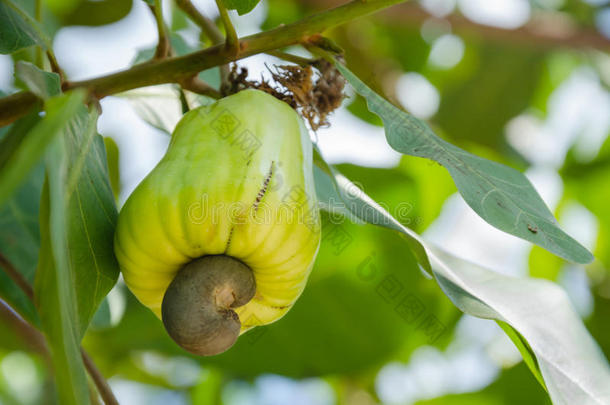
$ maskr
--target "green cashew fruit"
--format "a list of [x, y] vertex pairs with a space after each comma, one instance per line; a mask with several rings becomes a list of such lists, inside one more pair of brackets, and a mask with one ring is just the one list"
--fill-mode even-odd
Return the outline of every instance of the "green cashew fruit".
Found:
[[119, 215], [114, 244], [116, 253], [126, 284], [139, 301], [161, 318], [170, 336], [187, 351], [202, 355], [217, 354], [229, 348], [240, 334], [255, 326], [274, 322], [288, 311], [303, 291], [320, 244], [320, 223], [312, 171], [312, 148], [308, 133], [300, 116], [287, 104], [259, 90], [246, 90], [186, 113], [177, 125], [165, 156], [129, 197]]

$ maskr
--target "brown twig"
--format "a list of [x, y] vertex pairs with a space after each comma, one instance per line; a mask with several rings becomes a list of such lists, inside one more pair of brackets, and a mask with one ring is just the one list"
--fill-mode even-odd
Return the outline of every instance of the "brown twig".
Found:
[[285, 52], [277, 50], [274, 50], [266, 52], [267, 54], [278, 58], [298, 65], [302, 67], [313, 66], [320, 61], [318, 59], [314, 59], [303, 57]]
[[26, 321], [2, 299], [0, 299], [0, 317], [11, 326], [11, 329], [16, 331], [31, 350], [41, 355], [50, 363], [50, 358], [44, 335]]
[[34, 295], [33, 290], [31, 286], [28, 281], [24, 278], [22, 274], [18, 272], [9, 260], [5, 256], [0, 253], [0, 268], [1, 266], [12, 281], [22, 290], [31, 301], [33, 301]]
[[163, 18], [162, 5], [160, 0], [155, 0], [153, 5], [149, 5], [149, 7], [154, 16], [157, 28], [158, 36], [158, 43], [154, 55], [154, 59], [162, 59], [170, 56], [171, 52], [171, 44]]
[[[222, 44], [225, 40], [224, 36], [220, 30], [212, 20], [203, 14], [194, 6], [190, 0], [176, 0], [177, 5], [200, 27], [202, 31], [211, 41], [213, 45], [217, 45]], [[228, 63], [219, 66], [221, 83], [227, 83], [230, 71]]]
[[[37, 352], [50, 359], [48, 348], [43, 334], [27, 322], [2, 299], [0, 299], [0, 316], [6, 320], [16, 330], [20, 333], [26, 342]], [[81, 346], [81, 353], [85, 367], [95, 384], [100, 395], [104, 401], [105, 405], [119, 405], [111, 389], [103, 377], [86, 351]], [[0, 254], [0, 266], [4, 269], [6, 273], [27, 296], [33, 301], [34, 295], [32, 287], [23, 277], [6, 257]]]
[[[240, 51], [240, 45], [236, 30], [231, 21], [228, 11], [225, 7], [222, 0], [216, 0], [216, 2], [225, 31], [225, 37], [224, 44], [225, 48], [230, 55], [237, 57]], [[230, 85], [228, 75], [228, 64], [225, 64], [226, 68], [221, 69], [221, 93], [227, 96]]]
[[60, 82], [63, 83], [65, 79], [65, 75], [61, 68], [60, 67], [52, 51], [47, 51], [46, 54], [52, 71], [60, 76]]
[[119, 404], [111, 389], [106, 380], [96, 367], [94, 362], [85, 350], [81, 347], [81, 353], [82, 357], [85, 367], [89, 374], [91, 378], [94, 382], [101, 397], [105, 405], [119, 405]]
[[223, 98], [220, 92], [196, 76], [190, 78], [180, 82], [181, 87], [186, 90], [199, 94], [204, 95], [216, 99]]
[[230, 53], [236, 55], [240, 52], [239, 39], [236, 31], [231, 21], [228, 11], [221, 0], [216, 0], [216, 2], [225, 31], [225, 46]]
[[[183, 56], [148, 62], [134, 66], [126, 70], [84, 81], [68, 83], [66, 89], [79, 87], [88, 89], [91, 94], [98, 98], [145, 86], [179, 82], [203, 70], [257, 54], [302, 42], [311, 36], [336, 26], [380, 10], [405, 0], [354, 0], [346, 4], [324, 12], [307, 17], [297, 22], [240, 39], [240, 51], [238, 55], [234, 55], [221, 44]], [[0, 98], [0, 126], [8, 124], [26, 113], [37, 100], [31, 92], [20, 92], [8, 97]]]
[[211, 41], [213, 45], [224, 43], [224, 36], [213, 21], [209, 18], [201, 13], [192, 3], [190, 0], [176, 0], [177, 6], [185, 12], [191, 19], [196, 24], [201, 28], [204, 33]]

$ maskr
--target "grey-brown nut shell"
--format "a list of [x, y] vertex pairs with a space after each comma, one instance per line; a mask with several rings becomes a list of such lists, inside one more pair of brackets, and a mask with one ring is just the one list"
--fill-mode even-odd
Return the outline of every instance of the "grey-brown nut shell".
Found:
[[234, 344], [240, 333], [241, 324], [238, 315], [232, 309], [246, 304], [254, 296], [256, 289], [254, 275], [249, 267], [237, 259], [224, 255], [213, 255], [196, 259], [184, 266], [177, 274], [165, 293], [162, 305], [162, 320], [169, 335], [184, 349], [194, 354], [208, 356], [224, 352]]

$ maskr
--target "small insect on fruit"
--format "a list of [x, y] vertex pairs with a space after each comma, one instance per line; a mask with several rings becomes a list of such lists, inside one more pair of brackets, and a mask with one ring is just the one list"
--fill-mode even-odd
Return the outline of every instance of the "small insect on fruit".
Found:
[[162, 320], [169, 335], [184, 349], [199, 355], [213, 355], [223, 352], [232, 346], [240, 334], [253, 327], [270, 323], [282, 317], [292, 306], [303, 290], [317, 253], [320, 240], [320, 224], [312, 172], [312, 148], [308, 133], [300, 117], [290, 106], [261, 91], [245, 90], [189, 112], [177, 124], [165, 156], [129, 197], [121, 211], [115, 235], [115, 250], [126, 284], [136, 297]]

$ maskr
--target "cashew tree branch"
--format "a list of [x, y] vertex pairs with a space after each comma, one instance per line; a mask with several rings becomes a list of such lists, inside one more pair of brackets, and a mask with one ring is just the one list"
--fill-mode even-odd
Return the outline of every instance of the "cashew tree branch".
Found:
[[[346, 4], [324, 12], [310, 16], [294, 23], [239, 39], [240, 46], [236, 53], [221, 44], [179, 57], [152, 61], [134, 66], [129, 69], [108, 75], [82, 81], [64, 83], [64, 90], [75, 88], [87, 88], [92, 97], [98, 98], [141, 87], [169, 83], [179, 83], [185, 79], [203, 70], [257, 54], [299, 43], [306, 43], [314, 36], [328, 29], [399, 3], [406, 0], [355, 0]], [[27, 113], [37, 100], [31, 92], [20, 92], [0, 99], [0, 126], [8, 124]]]

